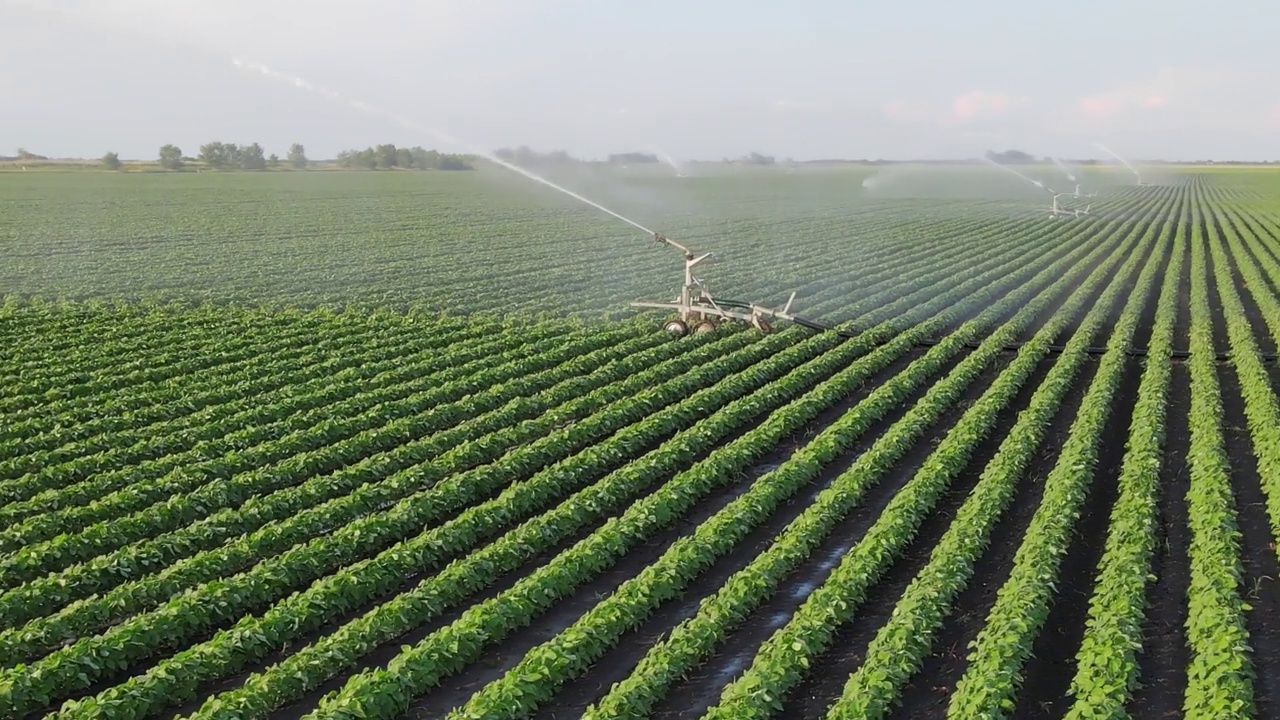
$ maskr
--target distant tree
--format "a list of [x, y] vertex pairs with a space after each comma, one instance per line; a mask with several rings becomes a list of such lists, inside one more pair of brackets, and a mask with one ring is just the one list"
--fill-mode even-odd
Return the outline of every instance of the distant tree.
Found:
[[1028, 153], [1018, 150], [1008, 150], [999, 153], [992, 151], [987, 151], [986, 157], [996, 162], [1003, 164], [1032, 164], [1036, 162], [1035, 158]]
[[742, 159], [743, 163], [755, 165], [771, 165], [775, 164], [775, 157], [763, 155], [757, 152], [753, 152]]
[[183, 165], [183, 156], [180, 148], [172, 144], [166, 144], [159, 149], [159, 163], [162, 168], [173, 170], [179, 170]]
[[339, 153], [337, 159], [339, 166], [347, 169], [366, 170], [393, 168], [421, 170], [470, 170], [474, 167], [467, 156], [441, 154], [435, 150], [427, 150], [418, 146], [410, 148], [397, 148], [393, 145], [384, 144], [359, 150], [346, 150]]
[[391, 168], [396, 167], [397, 155], [397, 150], [395, 144], [382, 144], [374, 148], [375, 168]]
[[522, 145], [514, 150], [514, 158], [512, 162], [517, 165], [526, 166], [536, 164], [539, 156], [532, 149], [527, 146]]
[[419, 170], [425, 170], [440, 169], [441, 156], [440, 153], [434, 150], [426, 150], [420, 147], [413, 147], [410, 152], [412, 157], [412, 167]]
[[219, 141], [214, 141], [201, 146], [200, 150], [199, 159], [210, 167], [216, 169], [264, 170], [267, 166], [267, 161], [264, 150], [260, 144], [256, 143], [242, 146], [234, 143], [226, 143]]
[[119, 169], [122, 165], [117, 153], [113, 152], [107, 152], [101, 159], [102, 164], [108, 169], [113, 170]]
[[245, 170], [264, 170], [267, 166], [267, 161], [264, 154], [264, 150], [261, 145], [255, 142], [250, 145], [241, 147], [237, 156], [239, 167]]
[[607, 161], [611, 164], [635, 164], [658, 163], [659, 159], [657, 155], [634, 152], [629, 152], [609, 155]]
[[290, 148], [287, 157], [291, 166], [296, 169], [306, 169], [308, 160], [305, 154], [305, 149], [303, 145], [295, 142]]
[[231, 165], [238, 150], [235, 145], [224, 143], [220, 141], [214, 141], [200, 146], [199, 159], [211, 168], [220, 169]]
[[269, 155], [267, 159], [267, 166], [271, 168], [275, 168], [279, 167], [280, 163], [280, 159], [275, 153]]
[[340, 166], [351, 169], [368, 170], [376, 169], [377, 165], [376, 157], [372, 148], [367, 148], [363, 150], [350, 150], [339, 153], [338, 160]]
[[436, 168], [440, 170], [456, 171], [469, 170], [473, 169], [473, 165], [466, 160], [463, 156], [453, 155], [441, 155]]

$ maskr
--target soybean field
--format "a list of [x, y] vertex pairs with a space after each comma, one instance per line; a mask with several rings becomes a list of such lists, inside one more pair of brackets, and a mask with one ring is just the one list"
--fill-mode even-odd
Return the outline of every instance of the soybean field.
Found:
[[1051, 217], [1046, 195], [986, 169], [729, 171], [701, 176], [574, 177], [574, 188], [718, 259], [704, 279], [724, 297], [780, 305], [796, 290], [797, 313], [843, 329], [819, 333], [781, 321], [767, 335], [740, 324], [675, 340], [661, 331], [663, 316], [628, 309], [632, 299], [670, 300], [682, 279], [679, 255], [610, 217], [497, 172], [0, 173], [0, 636], [0, 717], [109, 718], [1013, 718], [1259, 718], [1280, 716], [1280, 367], [1280, 172], [1186, 167], [1137, 186], [1121, 173], [1092, 170], [1089, 215]]

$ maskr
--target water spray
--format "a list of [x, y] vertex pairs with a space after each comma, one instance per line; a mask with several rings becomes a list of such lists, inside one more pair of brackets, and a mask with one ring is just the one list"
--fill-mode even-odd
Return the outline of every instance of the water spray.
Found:
[[[1059, 198], [1066, 194], [1054, 190], [1043, 183], [998, 162], [988, 157], [983, 158], [992, 165], [1016, 176], [1047, 192], [1051, 195], [1051, 204], [1047, 211], [1051, 217], [1080, 217], [1089, 214], [1091, 204], [1082, 209], [1065, 209], [1060, 206]], [[1075, 187], [1075, 196], [1080, 198], [1079, 189], [1079, 184]]]
[[[1077, 179], [1070, 169], [1056, 157], [1050, 156], [1050, 160], [1067, 176], [1069, 182], [1076, 183]], [[1077, 192], [1079, 187], [1077, 184]]]
[[668, 154], [658, 149], [654, 148], [654, 152], [668, 165], [672, 168], [677, 178], [683, 178], [687, 177], [684, 173], [681, 165]]
[[1066, 176], [1070, 183], [1074, 183], [1074, 190], [1071, 196], [1078, 199], [1085, 198], [1091, 198], [1096, 196], [1096, 193], [1082, 194], [1081, 189], [1081, 185], [1075, 175], [1070, 168], [1056, 157], [1050, 156], [1049, 158]]
[[1110, 149], [1105, 145], [1099, 142], [1094, 144], [1097, 148], [1110, 155], [1120, 162], [1136, 176], [1138, 186], [1143, 186], [1146, 184], [1142, 180], [1141, 174], [1124, 158], [1117, 153]]
[[1042, 182], [1034, 179], [1014, 169], [1000, 163], [989, 157], [983, 156], [984, 160], [995, 167], [1018, 177], [1051, 194], [1055, 194], [1053, 190], [1049, 188]]
[[703, 282], [692, 274], [694, 267], [710, 259], [712, 254], [697, 255], [687, 247], [581, 195], [440, 131], [422, 125], [390, 111], [379, 108], [260, 64], [234, 59], [232, 64], [320, 95], [358, 110], [391, 120], [409, 129], [428, 134], [443, 142], [462, 147], [497, 164], [602, 211], [652, 236], [655, 241], [674, 248], [681, 252], [685, 260], [685, 276], [679, 297], [672, 303], [633, 302], [630, 306], [669, 309], [675, 310], [679, 315], [665, 324], [665, 329], [678, 337], [685, 335], [692, 329], [695, 334], [714, 330], [721, 321], [738, 320], [749, 322], [764, 334], [772, 331], [768, 318], [781, 318], [816, 328], [817, 324], [794, 317], [789, 311], [795, 296], [794, 291], [786, 306], [780, 310], [738, 301], [714, 299]]
[[233, 58], [233, 64], [243, 69], [250, 70], [349, 106], [357, 110], [382, 117], [409, 129], [430, 135], [442, 142], [461, 147], [472, 153], [595, 208], [625, 222], [649, 235], [654, 235], [654, 231], [600, 204], [518, 166], [503, 160], [488, 151], [483, 150], [441, 131], [424, 126], [395, 113], [343, 95], [335, 91], [314, 84], [299, 77], [280, 72], [263, 65]]

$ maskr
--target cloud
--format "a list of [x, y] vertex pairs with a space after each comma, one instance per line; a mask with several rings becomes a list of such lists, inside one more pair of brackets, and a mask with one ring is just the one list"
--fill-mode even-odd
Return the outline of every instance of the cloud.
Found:
[[1104, 94], [1087, 96], [1079, 99], [1077, 109], [1084, 116], [1095, 119], [1106, 119], [1136, 109], [1155, 109], [1167, 106], [1170, 101], [1169, 95], [1164, 93], [1150, 93], [1139, 91], [1113, 91]]
[[[1186, 66], [1161, 66], [1145, 80], [1078, 98], [1074, 111], [1083, 119], [1096, 121], [1113, 119], [1146, 111], [1166, 109], [1177, 112], [1181, 115], [1202, 114], [1207, 108], [1228, 106], [1242, 111], [1248, 103], [1251, 90], [1262, 78], [1254, 77], [1253, 71], [1216, 67]], [[1210, 97], [1217, 98], [1216, 102], [1209, 102]]]
[[1031, 102], [1029, 97], [1000, 92], [970, 91], [957, 96], [948, 103], [938, 104], [900, 97], [891, 98], [882, 105], [880, 111], [884, 118], [894, 121], [927, 124], [943, 127], [949, 127], [959, 124], [969, 124], [1004, 119], [1029, 106]]
[[970, 91], [955, 98], [952, 104], [951, 113], [953, 119], [964, 121], [983, 119], [1005, 115], [1014, 109], [1029, 104], [1029, 99], [1021, 96], [1015, 96], [1005, 93], [996, 93], [984, 91]]
[[1093, 118], [1105, 118], [1113, 116], [1125, 109], [1128, 103], [1128, 99], [1123, 93], [1112, 92], [1106, 94], [1087, 96], [1080, 99], [1078, 103], [1078, 109], [1081, 114]]
[[891, 120], [907, 122], [923, 122], [933, 119], [935, 112], [927, 103], [900, 98], [891, 98], [881, 109], [884, 117]]

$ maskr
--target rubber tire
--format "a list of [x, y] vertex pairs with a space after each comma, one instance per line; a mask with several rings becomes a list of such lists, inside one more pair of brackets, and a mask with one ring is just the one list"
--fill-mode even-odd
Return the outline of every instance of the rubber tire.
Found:
[[685, 322], [679, 319], [673, 319], [664, 324], [663, 328], [665, 331], [678, 338], [683, 337], [688, 334], [688, 328]]
[[713, 321], [707, 320], [703, 320], [693, 327], [693, 334], [700, 334], [712, 332], [716, 330], [717, 326]]

